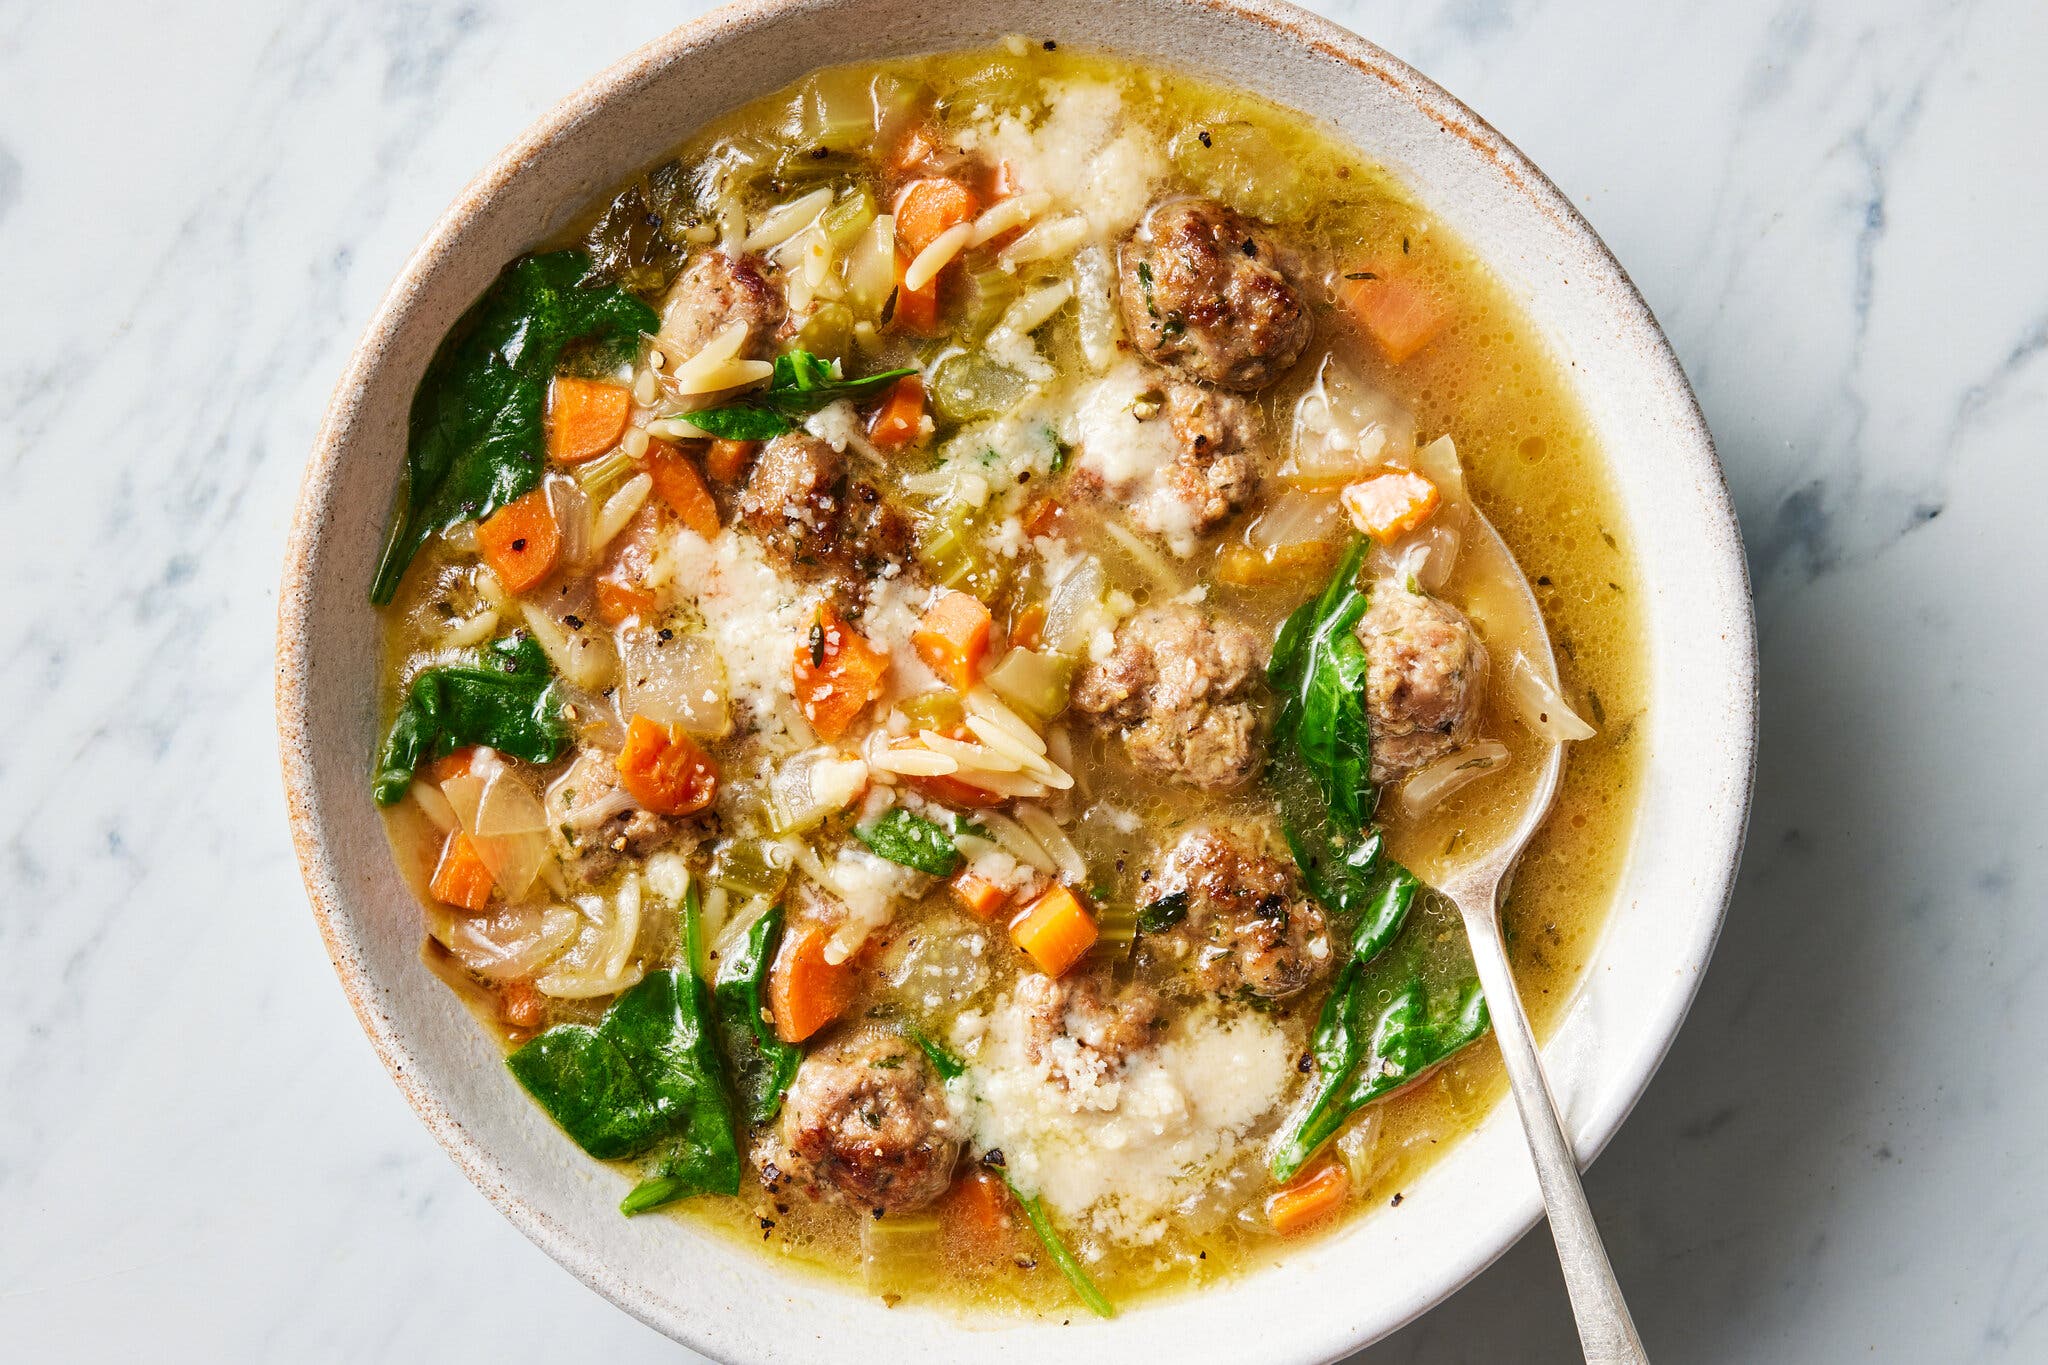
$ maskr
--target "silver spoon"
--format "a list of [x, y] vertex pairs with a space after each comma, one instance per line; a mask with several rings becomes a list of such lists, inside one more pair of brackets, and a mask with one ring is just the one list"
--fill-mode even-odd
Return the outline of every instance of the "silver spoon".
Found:
[[[1499, 919], [1500, 891], [1514, 864], [1548, 814], [1562, 777], [1564, 744], [1549, 741], [1540, 775], [1518, 826], [1497, 845], [1436, 874], [1437, 885], [1459, 911], [1533, 1161], [1586, 1359], [1592, 1365], [1647, 1365], [1647, 1358], [1584, 1194], [1575, 1153], [1563, 1129], [1528, 1019], [1515, 987]], [[1470, 512], [1474, 549], [1498, 555], [1510, 569], [1523, 606], [1537, 628], [1529, 633], [1524, 651], [1537, 674], [1555, 690], [1559, 686], [1555, 660], [1534, 595], [1505, 543], [1476, 507]]]

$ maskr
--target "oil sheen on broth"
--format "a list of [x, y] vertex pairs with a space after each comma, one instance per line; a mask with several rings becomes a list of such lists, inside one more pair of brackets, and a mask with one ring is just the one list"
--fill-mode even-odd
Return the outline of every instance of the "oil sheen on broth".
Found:
[[[482, 565], [533, 552], [469, 521], [426, 538], [387, 611], [388, 715], [417, 679], [519, 629], [537, 638], [568, 702], [570, 741], [553, 761], [424, 762], [387, 823], [428, 919], [427, 961], [514, 1045], [562, 1022], [597, 1023], [622, 990], [682, 954], [670, 896], [686, 877], [704, 889], [704, 973], [715, 972], [768, 902], [784, 905], [783, 940], [815, 927], [829, 1018], [802, 1045], [927, 1074], [907, 1026], [970, 1064], [942, 1093], [961, 1175], [948, 1183], [892, 1150], [887, 1199], [924, 1180], [947, 1192], [876, 1218], [871, 1184], [833, 1185], [830, 1154], [766, 1187], [755, 1151], [735, 1194], [694, 1196], [668, 1208], [804, 1269], [861, 1280], [871, 1293], [970, 1311], [1072, 1313], [1074, 1292], [1002, 1183], [1033, 1194], [1101, 1291], [1119, 1303], [1244, 1272], [1391, 1202], [1502, 1096], [1498, 1057], [1485, 1037], [1359, 1113], [1302, 1170], [1337, 1169], [1334, 1213], [1276, 1231], [1271, 1151], [1315, 1080], [1308, 1044], [1350, 934], [1336, 922], [1284, 963], [1227, 920], [1271, 914], [1276, 900], [1244, 900], [1205, 943], [1186, 924], [1138, 932], [1139, 907], [1163, 903], [1170, 849], [1209, 829], [1292, 875], [1262, 757], [1198, 755], [1184, 734], [1139, 755], [1137, 701], [1067, 707], [1069, 689], [1101, 692], [1134, 620], [1233, 621], [1256, 646], [1250, 677], [1193, 703], [1196, 722], [1247, 699], [1265, 745], [1276, 716], [1259, 676], [1282, 620], [1322, 592], [1355, 530], [1339, 492], [1378, 474], [1420, 472], [1441, 500], [1428, 518], [1372, 547], [1365, 574], [1377, 595], [1417, 590], [1469, 613], [1491, 659], [1475, 712], [1422, 776], [1456, 789], [1432, 802], [1399, 773], [1378, 794], [1386, 855], [1424, 877], [1513, 818], [1542, 753], [1510, 678], [1514, 639], [1496, 572], [1453, 533], [1474, 505], [1491, 519], [1535, 586], [1569, 705], [1596, 733], [1572, 746], [1561, 797], [1516, 874], [1506, 914], [1518, 982], [1540, 1033], [1568, 999], [1619, 882], [1637, 796], [1644, 671], [1626, 532], [1564, 373], [1488, 271], [1387, 173], [1300, 116], [1243, 94], [1102, 55], [1017, 47], [829, 71], [722, 118], [562, 239], [664, 315], [663, 337], [612, 356], [571, 345], [556, 368], [597, 386], [593, 417], [556, 392], [551, 442], [587, 420], [597, 447], [550, 460], [542, 496], [560, 544], [526, 592]], [[1235, 391], [1188, 383], [1188, 358], [1159, 365], [1133, 339], [1167, 274], [1118, 277], [1119, 248], [1155, 205], [1192, 195], [1255, 220], [1308, 313], [1301, 358]], [[764, 491], [760, 448], [709, 444], [675, 414], [734, 402], [689, 381], [797, 348], [859, 376], [914, 367], [923, 395], [884, 385], [796, 418], [846, 465], [817, 516], [800, 504], [812, 467]], [[654, 814], [612, 767], [636, 711], [680, 726], [720, 773], [717, 801], [699, 815]], [[1045, 974], [1005, 926], [1063, 883], [1100, 935], [1034, 1026], [1019, 983]], [[792, 679], [792, 657], [809, 650], [816, 676], [843, 627], [885, 661], [878, 697], [829, 739]], [[893, 806], [935, 827], [999, 906], [978, 918], [953, 888], [860, 839]], [[440, 896], [452, 822], [511, 871], [470, 910]], [[1456, 918], [1422, 894], [1405, 929], [1425, 975], [1459, 970]], [[914, 637], [946, 591], [984, 603], [991, 639], [977, 665], [972, 630], [927, 654]], [[903, 278], [933, 239], [1008, 200], [1020, 205], [915, 290]], [[758, 262], [758, 276], [718, 279], [698, 317], [670, 305], [674, 282], [722, 251]], [[797, 1080], [802, 1101], [894, 1124], [888, 1084], [852, 1098]], [[975, 710], [991, 700], [1038, 735], [1045, 757], [1019, 764], [1014, 735]], [[1194, 491], [1157, 473], [1190, 430], [1217, 434], [1197, 444]], [[760, 285], [781, 316], [760, 339], [730, 332]], [[913, 180], [965, 185], [970, 204], [898, 200]], [[1171, 309], [1153, 339], [1168, 357], [1203, 324]], [[1242, 780], [1191, 784], [1179, 762], [1237, 762]], [[1251, 481], [1217, 469], [1249, 421]], [[964, 659], [984, 679], [966, 702], [944, 673]], [[1026, 645], [1040, 667], [1002, 669]], [[1175, 634], [1154, 669], [1182, 663]]]

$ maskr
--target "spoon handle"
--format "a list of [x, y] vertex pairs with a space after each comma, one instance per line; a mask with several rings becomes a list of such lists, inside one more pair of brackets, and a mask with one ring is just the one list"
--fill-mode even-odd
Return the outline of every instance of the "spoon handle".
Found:
[[1526, 1014], [1515, 988], [1493, 900], [1489, 894], [1483, 907], [1459, 904], [1484, 996], [1531, 1153], [1588, 1365], [1647, 1365], [1647, 1357], [1613, 1271], [1582, 1187], [1576, 1156], [1562, 1127]]

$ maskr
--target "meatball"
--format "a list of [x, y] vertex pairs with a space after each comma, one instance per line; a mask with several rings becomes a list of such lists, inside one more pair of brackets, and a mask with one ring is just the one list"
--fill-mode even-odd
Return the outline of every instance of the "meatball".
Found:
[[620, 784], [615, 755], [599, 748], [585, 748], [546, 794], [545, 806], [549, 821], [549, 835], [559, 860], [572, 875], [586, 882], [602, 881], [624, 858], [642, 858], [677, 839], [683, 822], [641, 809]]
[[741, 358], [767, 359], [787, 309], [776, 287], [766, 279], [755, 259], [714, 250], [699, 254], [678, 277], [663, 304], [661, 334], [683, 358], [691, 357], [735, 320], [747, 324], [747, 336], [738, 353]]
[[1109, 657], [1091, 664], [1080, 674], [1072, 695], [1072, 706], [1106, 727], [1120, 731], [1131, 759], [1143, 770], [1205, 788], [1229, 788], [1249, 776], [1257, 765], [1257, 722], [1251, 699], [1259, 666], [1258, 638], [1240, 623], [1180, 604], [1143, 610], [1120, 625]]
[[1166, 384], [1164, 408], [1180, 448], [1167, 473], [1168, 484], [1175, 498], [1188, 508], [1190, 526], [1198, 534], [1212, 529], [1246, 504], [1259, 485], [1258, 453], [1265, 444], [1264, 422], [1257, 408], [1236, 394], [1215, 391], [1190, 383], [1176, 381]]
[[1413, 592], [1394, 582], [1377, 583], [1368, 609], [1355, 630], [1368, 658], [1367, 698], [1372, 750], [1371, 780], [1386, 783], [1457, 748], [1471, 736], [1484, 692], [1488, 663], [1485, 649], [1465, 615], [1438, 598]]
[[1016, 1002], [1026, 1020], [1026, 1051], [1030, 1059], [1045, 1066], [1054, 1079], [1071, 1088], [1085, 1088], [1098, 1084], [1120, 1070], [1129, 1053], [1153, 1043], [1164, 1024], [1158, 995], [1138, 982], [1116, 990], [1105, 971], [1096, 970], [1056, 980], [1038, 973], [1025, 974], [1016, 988]]
[[848, 479], [846, 457], [822, 439], [801, 431], [777, 437], [762, 448], [738, 499], [739, 520], [761, 540], [771, 556], [787, 565], [838, 579], [843, 595], [858, 601], [871, 581], [901, 571], [912, 550], [912, 530], [908, 519], [869, 482]]
[[1146, 937], [1147, 949], [1181, 965], [1203, 989], [1222, 995], [1246, 995], [1273, 1002], [1293, 996], [1322, 976], [1335, 961], [1324, 911], [1301, 892], [1289, 863], [1257, 850], [1227, 831], [1205, 826], [1185, 833], [1157, 872], [1147, 878], [1138, 898], [1141, 909], [1169, 906], [1180, 916], [1168, 931]]
[[1208, 199], [1175, 199], [1154, 206], [1121, 247], [1120, 301], [1127, 328], [1141, 354], [1206, 383], [1240, 391], [1265, 387], [1295, 362], [1310, 339], [1314, 325], [1273, 238], [1257, 223]]
[[843, 455], [821, 439], [798, 430], [772, 439], [759, 453], [738, 500], [739, 517], [772, 554], [788, 563], [815, 558], [823, 547], [836, 540], [842, 508], [840, 499], [847, 466]]
[[778, 1124], [757, 1143], [756, 1160], [771, 1190], [785, 1181], [818, 1196], [846, 1200], [877, 1213], [911, 1211], [931, 1203], [947, 1190], [962, 1145], [934, 1073], [920, 1050], [892, 1032], [871, 1031], [854, 1034], [811, 1051], [804, 1059], [785, 1099]]

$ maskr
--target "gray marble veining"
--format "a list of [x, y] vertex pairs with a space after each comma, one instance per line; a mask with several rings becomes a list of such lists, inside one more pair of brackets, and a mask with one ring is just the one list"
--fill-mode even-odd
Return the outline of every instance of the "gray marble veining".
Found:
[[[699, 3], [579, 14], [546, 3], [33, 4], [0, 2], [0, 468], [4, 473], [0, 808], [0, 1358], [34, 1360], [672, 1359], [680, 1353], [557, 1271], [466, 1186], [385, 1080], [339, 996], [297, 886], [275, 777], [268, 664], [277, 568], [298, 474], [329, 385], [385, 282], [461, 182], [550, 102]], [[1749, 857], [1712, 974], [1662, 1074], [1588, 1182], [1650, 1349], [1659, 1361], [2030, 1361], [2048, 1358], [2048, 1185], [2037, 1164], [2048, 1098], [2033, 1004], [2048, 986], [2048, 729], [2032, 690], [2048, 667], [2048, 459], [2047, 214], [2048, 10], [2028, 0], [1808, 2], [1446, 0], [1320, 7], [1420, 65], [1506, 132], [1573, 195], [1644, 288], [1699, 389], [1741, 512], [1758, 589], [1764, 657], [1764, 743]], [[1372, 1362], [1569, 1361], [1574, 1339], [1548, 1242], [1534, 1236], [1433, 1315], [1366, 1355]]]

